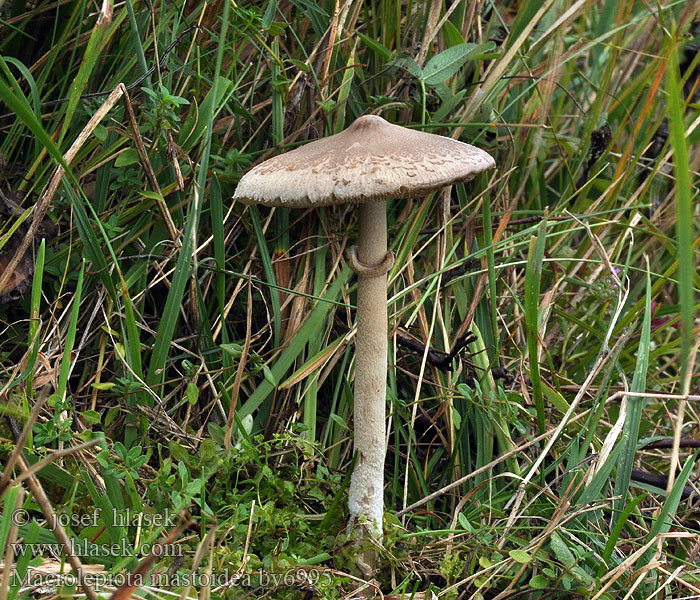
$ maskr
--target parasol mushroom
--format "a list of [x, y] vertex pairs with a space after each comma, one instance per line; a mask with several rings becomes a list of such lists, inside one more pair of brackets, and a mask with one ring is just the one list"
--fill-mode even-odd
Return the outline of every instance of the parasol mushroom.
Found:
[[387, 350], [387, 273], [393, 264], [393, 254], [387, 251], [386, 201], [398, 198], [414, 198], [455, 183], [467, 181], [482, 171], [495, 167], [494, 159], [485, 151], [450, 138], [393, 125], [378, 116], [361, 116], [343, 131], [262, 162], [242, 177], [233, 198], [251, 204], [292, 208], [299, 208], [343, 204], [359, 204], [359, 229], [357, 245], [348, 250], [348, 263], [358, 276], [356, 355], [354, 394], [354, 441], [357, 458], [349, 489], [350, 529], [360, 525], [372, 536], [380, 538], [382, 534], [383, 499], [383, 472], [385, 453]]

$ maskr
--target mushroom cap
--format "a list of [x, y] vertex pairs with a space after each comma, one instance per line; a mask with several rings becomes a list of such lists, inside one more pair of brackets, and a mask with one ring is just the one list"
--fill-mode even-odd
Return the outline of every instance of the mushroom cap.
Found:
[[270, 206], [303, 207], [353, 203], [417, 197], [451, 184], [466, 181], [485, 170], [495, 167], [495, 161], [487, 152], [468, 144], [446, 137], [413, 130], [390, 123], [378, 116], [368, 115], [357, 118], [345, 131], [318, 140], [260, 163], [241, 178], [233, 198], [246, 203], [258, 203]]

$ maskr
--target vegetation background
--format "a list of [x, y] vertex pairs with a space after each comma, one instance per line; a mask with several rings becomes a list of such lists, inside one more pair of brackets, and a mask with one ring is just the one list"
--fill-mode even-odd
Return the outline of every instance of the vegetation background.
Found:
[[[181, 513], [187, 522], [174, 534], [182, 557], [148, 557], [142, 569], [175, 576], [209, 571], [250, 577], [218, 584], [140, 588], [138, 595], [197, 594], [207, 597], [343, 598], [351, 592], [453, 598], [567, 597], [600, 598], [695, 597], [700, 591], [695, 450], [698, 446], [697, 307], [698, 267], [698, 2], [607, 0], [442, 1], [350, 0], [184, 1], [0, 0], [0, 269], [0, 392], [3, 406], [0, 544], [5, 550], [2, 600], [30, 593], [9, 575], [41, 564], [69, 570], [62, 553], [13, 554], [11, 542], [56, 542], [47, 519], [103, 512], [97, 523], [66, 521], [66, 534], [75, 541], [122, 544], [130, 551], [82, 558], [86, 567], [109, 576], [134, 571], [151, 543], [165, 538]], [[478, 145], [495, 156], [499, 169], [443, 194], [391, 205], [389, 242], [398, 259], [390, 274], [386, 533], [378, 571], [369, 583], [359, 578], [344, 531], [345, 489], [352, 458], [354, 280], [342, 256], [357, 227], [352, 207], [290, 212], [242, 206], [230, 201], [238, 179], [255, 161], [339, 130], [366, 113]], [[151, 516], [119, 524], [107, 517], [113, 511]], [[69, 579], [57, 588], [63, 596], [81, 593]], [[263, 579], [269, 573], [295, 573], [295, 581]], [[33, 518], [13, 526], [13, 508]], [[436, 360], [457, 349], [448, 366]]]

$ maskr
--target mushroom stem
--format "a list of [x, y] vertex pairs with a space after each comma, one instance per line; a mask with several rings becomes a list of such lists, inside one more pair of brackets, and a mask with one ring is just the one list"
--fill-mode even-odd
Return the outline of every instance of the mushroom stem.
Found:
[[[387, 277], [385, 269], [369, 270], [358, 272], [356, 356], [354, 393], [354, 442], [357, 458], [350, 482], [349, 495], [350, 529], [359, 524], [369, 533], [378, 539], [382, 536], [383, 497], [383, 476], [385, 451], [387, 352]], [[360, 204], [357, 258], [365, 265], [378, 265], [387, 261], [386, 201]]]

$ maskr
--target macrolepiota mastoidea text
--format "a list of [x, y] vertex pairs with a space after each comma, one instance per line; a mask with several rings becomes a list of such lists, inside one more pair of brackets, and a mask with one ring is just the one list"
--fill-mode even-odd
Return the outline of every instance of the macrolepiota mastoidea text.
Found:
[[383, 492], [383, 468], [385, 456], [387, 353], [387, 273], [395, 260], [387, 248], [386, 202], [393, 199], [418, 197], [452, 184], [466, 181], [483, 171], [495, 167], [495, 161], [487, 152], [460, 141], [391, 124], [379, 116], [368, 115], [357, 118], [346, 130], [262, 162], [242, 177], [233, 198], [242, 202], [289, 208], [300, 208], [342, 204], [359, 204], [359, 228], [357, 244], [348, 251], [348, 263], [358, 276], [356, 355], [354, 383], [354, 441], [357, 458], [349, 488], [349, 526], [351, 530], [360, 526], [376, 539], [382, 536]]

